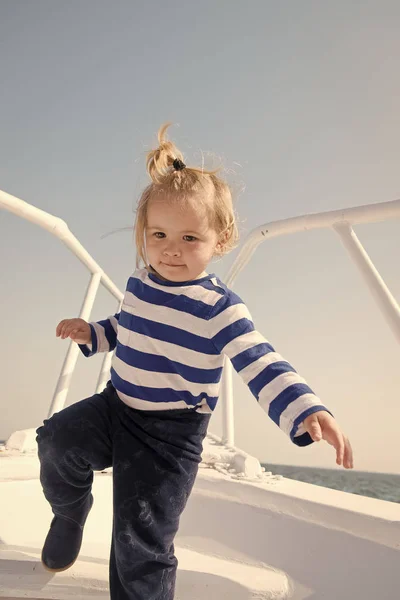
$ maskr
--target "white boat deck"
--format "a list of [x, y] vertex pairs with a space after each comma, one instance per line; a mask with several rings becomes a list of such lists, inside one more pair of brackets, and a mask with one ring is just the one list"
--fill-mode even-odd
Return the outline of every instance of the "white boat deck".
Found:
[[[109, 598], [108, 587], [108, 565], [111, 525], [111, 476], [96, 476], [94, 490], [96, 501], [85, 529], [85, 536], [79, 559], [72, 568], [65, 572], [54, 575], [44, 570], [40, 561], [41, 546], [51, 518], [51, 514], [42, 496], [39, 480], [10, 482], [2, 485], [2, 497], [6, 510], [2, 510], [0, 521], [2, 544], [0, 548], [0, 598], [32, 598], [66, 600], [76, 596], [80, 599]], [[219, 599], [223, 597], [242, 600], [249, 598], [285, 598], [288, 585], [286, 576], [264, 566], [259, 566], [212, 556], [178, 545], [179, 575], [177, 585], [177, 600]]]
[[[227, 449], [208, 437], [201, 467], [194, 491], [182, 518], [176, 542], [176, 553], [179, 560], [176, 600], [236, 600], [293, 598], [298, 600], [343, 599], [381, 600], [397, 598], [400, 587], [400, 505], [352, 495], [264, 474], [247, 478], [231, 468], [232, 449]], [[40, 562], [40, 552], [52, 515], [41, 491], [38, 462], [34, 453], [1, 452], [0, 457], [0, 598], [17, 598], [69, 600], [72, 596], [83, 600], [108, 598], [108, 561], [110, 548], [112, 481], [110, 472], [96, 474], [94, 485], [95, 502], [86, 524], [84, 539], [79, 559], [71, 569], [57, 575], [44, 570]]]
[[[67, 600], [74, 596], [82, 600], [109, 598], [108, 585], [108, 563], [110, 547], [112, 516], [112, 484], [110, 472], [96, 474], [93, 490], [95, 502], [86, 525], [84, 539], [79, 558], [70, 570], [57, 574], [51, 574], [42, 567], [40, 560], [41, 547], [52, 517], [50, 509], [43, 496], [39, 480], [39, 463], [34, 453], [22, 454], [4, 451], [0, 456], [0, 483], [2, 506], [0, 517], [0, 597], [11, 599], [19, 598]], [[263, 564], [229, 559], [198, 550], [177, 541], [176, 552], [179, 562], [179, 571], [177, 583], [176, 600], [200, 600], [204, 598], [211, 600], [226, 598], [242, 600], [254, 598], [276, 599], [288, 597], [289, 582], [285, 574]]]

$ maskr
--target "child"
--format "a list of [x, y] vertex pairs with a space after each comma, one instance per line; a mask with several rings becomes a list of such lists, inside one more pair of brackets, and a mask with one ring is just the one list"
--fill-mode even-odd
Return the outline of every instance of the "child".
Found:
[[85, 356], [115, 350], [110, 381], [104, 391], [56, 413], [37, 430], [43, 492], [55, 513], [42, 551], [42, 562], [48, 570], [61, 571], [71, 567], [80, 551], [84, 524], [93, 502], [91, 491], [93, 471], [113, 467], [114, 502], [112, 542], [110, 562], [110, 591], [112, 600], [173, 600], [177, 562], [174, 554], [174, 541], [180, 517], [194, 484], [210, 417], [216, 405], [224, 355], [228, 356], [263, 408], [277, 425], [300, 447], [323, 438], [336, 448], [337, 463], [352, 469], [352, 452], [349, 442], [340, 431], [334, 419], [305, 382], [255, 329], [250, 314], [242, 301], [213, 274], [207, 274], [206, 269], [212, 258], [228, 252], [237, 242], [237, 232], [229, 187], [214, 173], [186, 166], [178, 149], [165, 138], [168, 123], [159, 130], [159, 147], [148, 154], [147, 166], [152, 182], [144, 191], [139, 201], [135, 226], [137, 253], [137, 269], [128, 281], [121, 312], [103, 321], [88, 324], [81, 319], [67, 319], [59, 323], [55, 334], [63, 339], [70, 338], [79, 344]]

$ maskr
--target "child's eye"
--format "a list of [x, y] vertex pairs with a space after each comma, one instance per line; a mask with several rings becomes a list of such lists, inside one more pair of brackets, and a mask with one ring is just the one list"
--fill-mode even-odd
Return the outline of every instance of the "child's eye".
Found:
[[185, 235], [184, 237], [185, 241], [192, 242], [197, 240], [198, 239], [194, 236], [190, 235]]
[[161, 238], [165, 237], [165, 234], [162, 232], [161, 232], [158, 231], [153, 234], [156, 238], [162, 239]]

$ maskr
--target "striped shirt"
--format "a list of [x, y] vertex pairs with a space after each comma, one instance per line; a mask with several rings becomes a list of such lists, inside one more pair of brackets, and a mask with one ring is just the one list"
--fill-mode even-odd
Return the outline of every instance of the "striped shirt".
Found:
[[101, 352], [115, 351], [112, 361], [111, 381], [122, 401], [133, 408], [143, 410], [163, 410], [186, 408], [211, 414], [217, 403], [224, 360], [226, 356], [271, 419], [299, 446], [307, 445], [312, 442], [302, 423], [307, 416], [319, 410], [327, 410], [289, 363], [284, 360], [255, 328], [250, 313], [242, 300], [213, 274], [189, 282], [172, 282], [163, 280], [146, 269], [137, 269], [129, 279], [120, 312], [102, 321], [90, 323], [93, 343], [79, 346], [86, 357]]

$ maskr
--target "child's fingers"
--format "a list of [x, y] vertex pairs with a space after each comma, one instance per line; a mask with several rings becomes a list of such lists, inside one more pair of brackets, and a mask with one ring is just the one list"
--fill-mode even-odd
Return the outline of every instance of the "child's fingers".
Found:
[[61, 339], [65, 339], [65, 333], [69, 320], [64, 320], [61, 325], [59, 331], [59, 336]]
[[57, 326], [56, 331], [56, 336], [58, 337], [60, 336], [65, 323], [66, 323], [66, 320], [62, 320]]
[[344, 441], [344, 435], [339, 432], [338, 432], [335, 445], [337, 456], [336, 461], [338, 465], [342, 465], [343, 463], [345, 446]]
[[335, 448], [336, 452], [336, 464], [341, 465], [343, 461], [344, 451], [344, 437], [339, 428], [335, 425], [330, 424], [330, 426], [325, 428], [324, 433], [324, 439], [331, 445]]
[[336, 452], [336, 462], [338, 465], [342, 465], [344, 460], [345, 450], [345, 438], [343, 434], [333, 419], [329, 419], [324, 426], [323, 438], [331, 445], [335, 448]]
[[60, 335], [61, 339], [65, 339], [69, 321], [67, 319], [62, 326], [60, 331]]
[[351, 445], [348, 439], [338, 428], [334, 427], [329, 432], [325, 432], [324, 436], [326, 439], [326, 441], [334, 447], [336, 451], [336, 463], [339, 465], [343, 465], [344, 468], [349, 469], [353, 468], [353, 454]]
[[75, 322], [70, 322], [65, 328], [63, 332], [64, 339], [65, 338], [67, 338], [71, 336], [72, 331], [74, 331], [77, 327]]
[[353, 468], [354, 465], [353, 460], [353, 453], [351, 445], [349, 440], [346, 437], [344, 438], [345, 442], [345, 450], [344, 455], [343, 466], [348, 469]]
[[353, 455], [351, 446], [349, 440], [341, 431], [334, 418], [324, 411], [323, 413], [315, 413], [306, 418], [304, 422], [306, 429], [314, 441], [318, 441], [322, 438], [335, 448], [336, 452], [336, 461], [338, 465], [343, 465], [346, 469], [353, 468]]
[[60, 330], [60, 335], [61, 339], [66, 339], [70, 334], [72, 330], [77, 328], [77, 323], [75, 319], [67, 319], [69, 320], [64, 320], [63, 324]]

